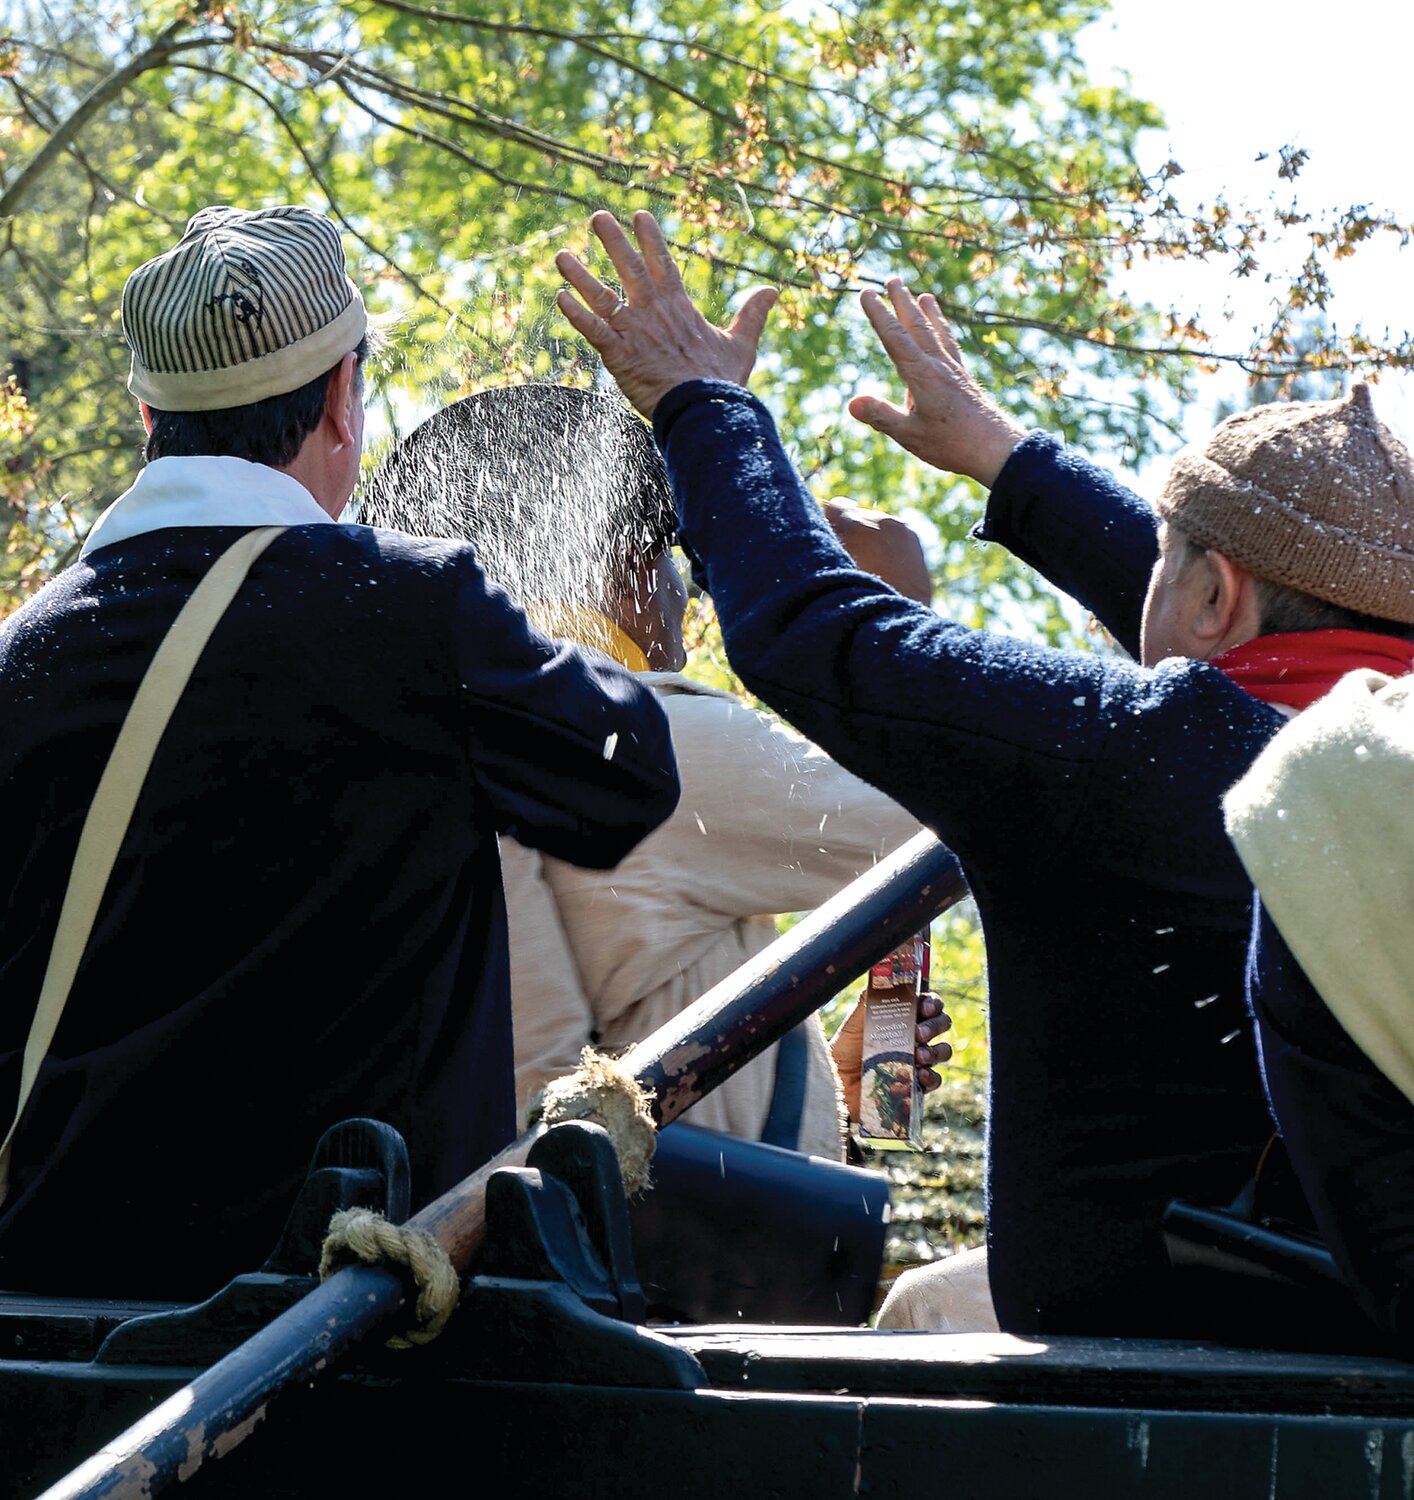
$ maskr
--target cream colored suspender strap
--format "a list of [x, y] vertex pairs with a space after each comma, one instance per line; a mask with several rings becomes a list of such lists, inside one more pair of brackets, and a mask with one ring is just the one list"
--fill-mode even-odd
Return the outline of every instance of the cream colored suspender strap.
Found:
[[8, 1193], [10, 1160], [14, 1135], [58, 1026], [114, 864], [162, 734], [213, 631], [240, 588], [255, 560], [287, 527], [271, 526], [248, 531], [216, 560], [172, 622], [138, 688], [121, 727], [84, 822], [61, 910], [40, 995], [24, 1050], [18, 1101], [13, 1121], [0, 1147], [0, 1203]]

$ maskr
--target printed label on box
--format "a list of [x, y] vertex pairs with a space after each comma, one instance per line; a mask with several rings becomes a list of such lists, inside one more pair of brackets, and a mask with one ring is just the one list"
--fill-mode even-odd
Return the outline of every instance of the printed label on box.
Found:
[[866, 991], [860, 1102], [860, 1143], [873, 1149], [922, 1150], [922, 1102], [914, 1056], [918, 1002], [927, 974], [928, 948], [926, 934], [913, 937], [871, 968]]

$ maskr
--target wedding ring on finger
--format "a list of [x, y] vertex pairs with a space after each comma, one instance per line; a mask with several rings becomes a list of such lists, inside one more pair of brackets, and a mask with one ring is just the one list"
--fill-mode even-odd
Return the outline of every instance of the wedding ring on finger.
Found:
[[611, 323], [616, 316], [628, 307], [627, 301], [620, 296], [616, 301], [614, 306], [604, 315], [604, 320]]

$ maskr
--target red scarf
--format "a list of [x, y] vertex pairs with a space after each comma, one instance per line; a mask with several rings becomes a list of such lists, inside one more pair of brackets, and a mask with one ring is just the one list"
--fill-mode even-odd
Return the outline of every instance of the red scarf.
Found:
[[1261, 636], [1227, 650], [1209, 661], [1242, 689], [1263, 701], [1303, 710], [1323, 697], [1347, 672], [1365, 667], [1396, 678], [1414, 670], [1414, 642], [1385, 635], [1346, 629], [1327, 629]]

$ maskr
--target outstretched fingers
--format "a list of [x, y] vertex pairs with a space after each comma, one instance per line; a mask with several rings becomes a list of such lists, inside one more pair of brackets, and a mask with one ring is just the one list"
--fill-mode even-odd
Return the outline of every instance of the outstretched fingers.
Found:
[[950, 325], [936, 297], [930, 293], [924, 293], [918, 300], [919, 309], [929, 325], [945, 356], [961, 367], [963, 363], [962, 355]]
[[766, 317], [777, 296], [773, 289], [759, 288], [745, 300], [727, 329], [711, 324], [689, 298], [665, 240], [652, 215], [640, 211], [632, 221], [638, 248], [615, 217], [602, 211], [592, 216], [591, 227], [609, 256], [624, 289], [623, 299], [571, 253], [561, 251], [555, 262], [567, 283], [555, 300], [571, 325], [597, 349], [625, 397], [648, 418], [668, 391], [688, 380], [723, 380], [744, 386], [749, 379]]
[[567, 288], [562, 288], [555, 296], [556, 304], [569, 322], [594, 348], [602, 353], [609, 342], [617, 336], [609, 323], [594, 313]]
[[876, 291], [868, 290], [861, 294], [861, 304], [883, 347], [904, 380], [908, 382], [911, 374], [919, 374], [925, 357], [908, 329], [899, 319]]
[[625, 296], [630, 304], [652, 293], [653, 283], [643, 259], [616, 218], [607, 211], [601, 210], [591, 216], [590, 225], [606, 250], [624, 289]]
[[914, 385], [925, 373], [928, 359], [905, 326], [876, 292], [866, 290], [861, 297], [861, 303], [884, 348], [909, 389], [909, 404], [904, 407], [874, 396], [856, 396], [847, 404], [850, 414], [867, 425], [900, 443], [915, 424], [912, 392]]
[[585, 306], [605, 320], [617, 306], [620, 300], [617, 293], [584, 265], [576, 256], [567, 251], [560, 251], [555, 258], [556, 267], [567, 282], [579, 295]]
[[941, 355], [944, 351], [934, 326], [921, 309], [919, 302], [899, 278], [891, 278], [886, 284], [886, 293], [895, 315], [907, 331], [921, 352], [935, 356]]
[[727, 336], [749, 346], [754, 351], [759, 344], [769, 314], [779, 298], [778, 289], [772, 287], [756, 288], [738, 310], [726, 330]]
[[686, 295], [680, 272], [662, 230], [653, 214], [646, 210], [639, 210], [633, 217], [633, 230], [639, 244], [643, 264], [647, 275], [660, 292], [680, 291]]

